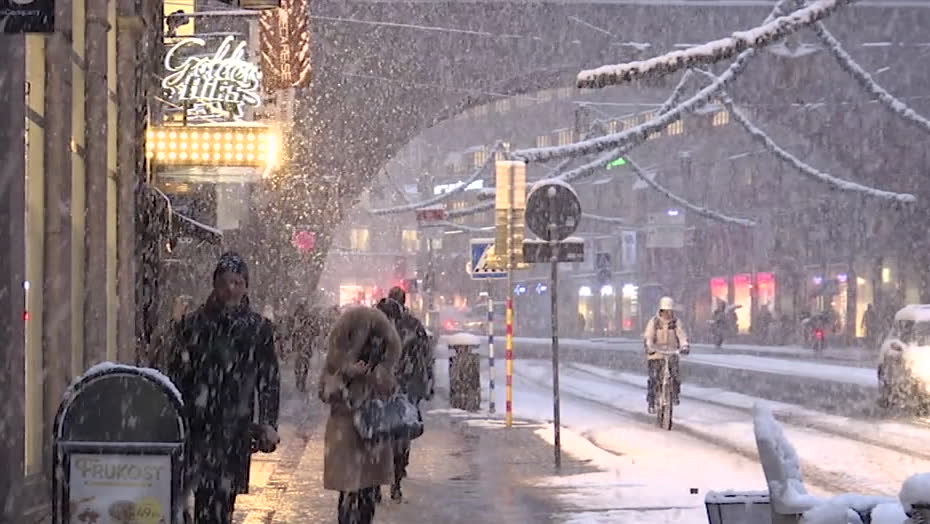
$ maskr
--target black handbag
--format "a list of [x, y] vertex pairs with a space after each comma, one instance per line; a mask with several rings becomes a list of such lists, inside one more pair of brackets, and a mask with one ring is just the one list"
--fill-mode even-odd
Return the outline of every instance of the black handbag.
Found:
[[362, 403], [353, 415], [353, 421], [357, 432], [362, 439], [368, 441], [379, 441], [391, 439], [399, 439], [414, 440], [424, 433], [424, 426], [419, 409], [403, 393], [396, 393], [386, 400], [376, 399], [371, 399]]

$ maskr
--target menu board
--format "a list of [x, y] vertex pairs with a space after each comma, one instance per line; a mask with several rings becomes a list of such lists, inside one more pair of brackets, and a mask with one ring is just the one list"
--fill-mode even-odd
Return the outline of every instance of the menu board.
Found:
[[70, 491], [69, 504], [70, 524], [171, 524], [171, 494], [172, 480], [171, 457], [167, 455], [121, 455], [71, 454], [70, 459]]

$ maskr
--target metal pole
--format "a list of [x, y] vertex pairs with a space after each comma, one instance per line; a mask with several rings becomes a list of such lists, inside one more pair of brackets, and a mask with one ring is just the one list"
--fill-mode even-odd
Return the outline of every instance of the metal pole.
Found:
[[556, 191], [553, 186], [548, 192], [550, 208], [549, 238], [551, 262], [550, 297], [551, 309], [552, 351], [553, 387], [553, 414], [554, 436], [554, 460], [556, 470], [561, 468], [560, 412], [559, 357], [558, 310], [558, 256], [559, 244], [556, 233], [557, 226], [554, 222], [556, 214]]
[[487, 336], [488, 334], [489, 375], [489, 399], [488, 403], [489, 409], [489, 414], [495, 414], [496, 410], [495, 399], [495, 378], [496, 372], [495, 368], [494, 343], [493, 298], [491, 292], [491, 286], [489, 281], [488, 287]]
[[510, 192], [507, 228], [508, 234], [508, 285], [506, 321], [506, 393], [506, 428], [512, 427], [513, 415], [513, 353], [514, 347], [513, 343], [514, 327], [514, 296], [513, 273], [515, 269], [514, 245], [514, 225], [515, 201], [514, 174], [512, 166], [509, 173], [510, 179]]
[[431, 332], [436, 336], [438, 335], [437, 324], [437, 319], [434, 318], [434, 304], [433, 253], [433, 245], [432, 238], [428, 233], [427, 240], [427, 269], [425, 281], [427, 298], [427, 325]]

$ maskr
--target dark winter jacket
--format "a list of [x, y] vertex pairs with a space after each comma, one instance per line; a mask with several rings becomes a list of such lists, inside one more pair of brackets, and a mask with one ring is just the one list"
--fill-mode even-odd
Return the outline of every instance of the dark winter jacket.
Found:
[[395, 371], [400, 386], [412, 401], [428, 400], [432, 397], [433, 389], [433, 370], [435, 361], [430, 340], [422, 323], [405, 308], [400, 319], [394, 322], [401, 341], [401, 356]]
[[[361, 439], [354, 425], [353, 414], [368, 400], [374, 398], [387, 398], [396, 388], [394, 370], [400, 351], [400, 341], [389, 320], [377, 308], [357, 307], [348, 310], [340, 316], [329, 335], [325, 367], [319, 381], [319, 398], [331, 407], [325, 431], [324, 472], [324, 489], [348, 492], [391, 483], [393, 479], [393, 455], [389, 440], [373, 443]], [[352, 365], [360, 361], [373, 362], [369, 372], [359, 376], [352, 376]]]
[[[206, 477], [231, 476], [235, 493], [247, 493], [251, 455], [250, 423], [256, 422], [277, 428], [279, 405], [279, 372], [271, 322], [250, 309], [246, 299], [238, 309], [226, 310], [211, 297], [203, 306], [183, 318], [178, 324], [175, 335], [177, 349], [169, 366], [169, 375], [182, 393], [190, 428], [189, 455], [193, 474]], [[254, 409], [256, 395], [258, 399], [258, 416], [256, 421]]]
[[317, 308], [311, 309], [307, 309], [300, 308], [295, 313], [292, 319], [290, 334], [293, 351], [300, 357], [308, 358], [312, 357], [314, 347], [317, 343], [322, 334], [322, 320], [320, 315], [321, 311]]

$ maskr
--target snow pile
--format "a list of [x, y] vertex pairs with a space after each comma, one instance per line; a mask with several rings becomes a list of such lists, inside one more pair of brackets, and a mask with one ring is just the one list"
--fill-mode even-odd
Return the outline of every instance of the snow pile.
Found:
[[703, 64], [715, 63], [749, 49], [766, 47], [805, 27], [824, 19], [837, 9], [854, 0], [818, 0], [789, 14], [768, 20], [760, 26], [745, 31], [735, 32], [729, 37], [716, 40], [684, 50], [671, 52], [654, 58], [615, 65], [608, 65], [580, 72], [577, 78], [577, 86], [581, 88], [600, 88], [633, 80], [655, 74], [666, 74]]
[[753, 408], [754, 432], [760, 460], [768, 485], [772, 507], [780, 514], [799, 514], [817, 505], [821, 500], [807, 493], [800, 467], [800, 459], [793, 445], [788, 441], [780, 424], [776, 421], [770, 408], [758, 402]]
[[893, 503], [884, 503], [876, 506], [872, 511], [870, 515], [871, 519], [871, 524], [906, 524], [908, 518], [899, 504]]
[[899, 498], [905, 512], [911, 513], [914, 505], [930, 505], [930, 473], [923, 473], [910, 476], [904, 483], [899, 494]]
[[805, 512], [800, 521], [800, 524], [864, 524], [859, 515], [853, 510], [841, 504], [827, 503]]
[[456, 333], [445, 338], [445, 342], [449, 347], [456, 346], [480, 346], [481, 342], [478, 336], [468, 333]]

